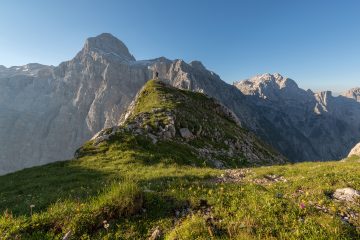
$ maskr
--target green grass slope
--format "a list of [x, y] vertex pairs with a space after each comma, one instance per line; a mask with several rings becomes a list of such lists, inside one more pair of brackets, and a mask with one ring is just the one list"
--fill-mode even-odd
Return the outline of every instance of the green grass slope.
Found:
[[[158, 231], [160, 239], [360, 239], [360, 202], [343, 202], [333, 200], [332, 193], [338, 188], [350, 187], [360, 190], [360, 158], [355, 156], [345, 161], [337, 162], [321, 162], [267, 166], [256, 166], [262, 163], [254, 155], [269, 159], [263, 164], [276, 163], [276, 157], [282, 158], [272, 150], [263, 145], [253, 136], [235, 124], [233, 120], [221, 111], [213, 113], [218, 106], [214, 101], [200, 94], [172, 89], [154, 81], [150, 81], [133, 106], [123, 126], [103, 131], [98, 137], [105, 136], [104, 141], [91, 140], [77, 152], [77, 159], [27, 169], [0, 177], [0, 239], [64, 239], [115, 239], [146, 239]], [[233, 169], [216, 169], [210, 161], [212, 156]], [[179, 134], [179, 128], [188, 128], [195, 136], [190, 139], [184, 139]], [[173, 119], [177, 131], [171, 136], [163, 132]], [[228, 153], [230, 146], [223, 141], [239, 142], [240, 148]], [[250, 156], [254, 161], [244, 161], [245, 155], [240, 153], [250, 148], [254, 154]], [[245, 138], [250, 145], [246, 149], [242, 148]], [[212, 154], [202, 154], [204, 148]], [[153, 143], [152, 135], [156, 136], [157, 142]], [[220, 129], [213, 134], [215, 127]], [[208, 104], [214, 104], [207, 109]]]

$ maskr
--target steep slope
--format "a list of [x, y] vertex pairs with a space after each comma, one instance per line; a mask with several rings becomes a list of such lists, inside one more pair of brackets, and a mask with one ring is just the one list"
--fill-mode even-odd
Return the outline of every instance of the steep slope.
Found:
[[285, 78], [279, 74], [263, 74], [234, 84], [253, 104], [257, 106], [257, 110], [261, 112], [262, 118], [272, 123], [275, 127], [271, 133], [277, 133], [270, 140], [273, 145], [286, 156], [293, 161], [340, 159], [347, 155], [351, 148], [360, 138], [360, 104], [350, 99], [341, 96], [337, 97], [333, 97], [329, 91], [326, 92], [314, 93], [310, 90], [306, 91], [299, 88], [295, 82], [289, 78]]

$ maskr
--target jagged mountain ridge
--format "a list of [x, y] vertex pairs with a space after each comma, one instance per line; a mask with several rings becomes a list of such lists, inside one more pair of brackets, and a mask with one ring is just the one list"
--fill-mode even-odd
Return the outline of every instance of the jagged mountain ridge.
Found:
[[147, 80], [153, 77], [154, 72], [158, 72], [161, 79], [178, 88], [202, 92], [217, 99], [236, 114], [243, 126], [252, 130], [263, 139], [279, 150], [290, 149], [289, 152], [281, 151], [288, 157], [298, 157], [290, 160], [306, 160], [319, 159], [307, 144], [298, 145], [298, 141], [288, 142], [287, 132], [270, 119], [264, 118], [261, 111], [257, 109], [258, 104], [241, 93], [237, 88], [222, 81], [220, 77], [207, 69], [199, 61], [194, 61], [188, 64], [181, 60], [170, 60], [163, 57], [155, 59], [137, 61], [122, 42], [109, 34], [102, 34], [86, 41], [83, 48], [72, 60], [64, 62], [55, 67], [36, 64], [8, 68], [0, 67], [0, 124], [1, 128], [0, 149], [0, 174], [35, 165], [71, 158], [75, 150], [101, 129], [117, 125], [121, 116], [137, 93]]
[[[328, 91], [314, 93], [310, 90], [306, 91], [298, 87], [296, 83], [291, 79], [283, 77], [279, 74], [263, 74], [252, 78], [234, 83], [235, 86], [250, 99], [259, 109], [262, 113], [263, 118], [268, 120], [277, 126], [278, 131], [286, 131], [283, 135], [284, 139], [288, 141], [288, 145], [282, 145], [278, 144], [278, 149], [291, 159], [300, 160], [321, 160], [340, 159], [347, 155], [352, 146], [360, 139], [360, 104], [348, 98], [341, 96], [335, 97]], [[297, 148], [302, 151], [292, 151]], [[292, 146], [289, 150], [289, 145]]]

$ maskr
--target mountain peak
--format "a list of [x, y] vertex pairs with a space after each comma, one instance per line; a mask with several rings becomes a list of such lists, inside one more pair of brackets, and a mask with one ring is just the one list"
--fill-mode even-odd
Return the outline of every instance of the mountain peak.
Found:
[[135, 61], [135, 59], [126, 46], [123, 42], [109, 33], [103, 33], [95, 37], [91, 37], [86, 40], [83, 49], [83, 51], [87, 53], [90, 52], [97, 52], [103, 54], [111, 54], [129, 61]]
[[258, 95], [255, 93], [259, 93], [261, 95], [266, 95], [270, 94], [270, 95], [283, 89], [291, 91], [298, 91], [299, 88], [295, 81], [289, 78], [284, 77], [278, 73], [273, 74], [265, 73], [266, 74], [257, 75], [249, 79], [244, 80], [240, 81], [234, 83], [235, 87], [236, 87], [246, 95]]

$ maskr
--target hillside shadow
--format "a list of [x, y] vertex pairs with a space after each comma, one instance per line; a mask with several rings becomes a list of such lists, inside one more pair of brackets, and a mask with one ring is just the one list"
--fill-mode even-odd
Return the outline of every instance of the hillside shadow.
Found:
[[6, 210], [10, 211], [15, 215], [30, 214], [30, 205], [35, 205], [33, 212], [40, 212], [50, 205], [58, 201], [68, 200], [73, 200], [80, 201], [97, 194], [101, 190], [108, 181], [113, 180], [108, 177], [108, 173], [102, 172], [75, 164], [75, 161], [63, 161], [37, 167], [26, 169], [13, 173], [5, 175], [0, 177], [0, 209], [0, 214]]

